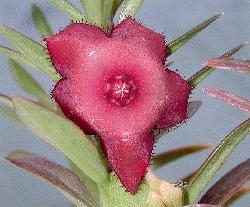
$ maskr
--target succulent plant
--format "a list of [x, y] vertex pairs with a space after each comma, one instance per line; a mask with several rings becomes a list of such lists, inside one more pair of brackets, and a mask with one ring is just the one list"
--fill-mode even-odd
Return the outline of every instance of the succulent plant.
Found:
[[[195, 145], [176, 148], [152, 157], [153, 144], [170, 131], [180, 127], [198, 111], [201, 105], [200, 101], [189, 101], [189, 97], [199, 84], [215, 70], [220, 68], [250, 74], [250, 64], [248, 60], [235, 59], [231, 57], [245, 45], [242, 44], [230, 50], [220, 57], [207, 61], [202, 69], [186, 80], [180, 74], [169, 69], [168, 57], [174, 53], [221, 16], [221, 13], [209, 18], [178, 38], [170, 42], [162, 35], [142, 25], [133, 18], [143, 3], [143, 0], [81, 0], [85, 12], [80, 11], [67, 0], [50, 0], [52, 4], [67, 15], [72, 23], [61, 31], [54, 33], [41, 9], [35, 3], [32, 8], [32, 15], [35, 27], [44, 40], [44, 45], [36, 42], [24, 35], [6, 26], [0, 26], [0, 34], [13, 45], [15, 49], [0, 46], [0, 53], [8, 57], [12, 75], [22, 89], [34, 97], [34, 101], [21, 97], [10, 97], [0, 94], [0, 113], [25, 126], [39, 138], [63, 154], [68, 159], [70, 168], [66, 167], [35, 154], [20, 150], [12, 152], [2, 159], [47, 181], [56, 187], [77, 207], [120, 207], [150, 207], [206, 207], [227, 206], [250, 191], [246, 183], [250, 178], [250, 158], [243, 162], [223, 176], [201, 197], [206, 187], [237, 146], [250, 132], [250, 122], [249, 118], [233, 129], [212, 152], [198, 170], [185, 177], [178, 183], [173, 183], [157, 178], [153, 171], [167, 164], [190, 154], [211, 148], [211, 145]], [[217, 89], [205, 88], [204, 92], [243, 110], [250, 113], [250, 102], [232, 93]], [[48, 75], [55, 83], [50, 97], [40, 84], [25, 70], [21, 64], [27, 65]], [[114, 17], [119, 13], [119, 24], [114, 24]]]

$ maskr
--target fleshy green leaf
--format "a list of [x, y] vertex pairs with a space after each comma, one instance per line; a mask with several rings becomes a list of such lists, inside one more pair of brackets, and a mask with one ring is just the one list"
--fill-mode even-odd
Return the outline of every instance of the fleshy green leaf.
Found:
[[61, 152], [71, 160], [88, 176], [94, 181], [98, 183], [103, 181], [107, 176], [107, 171], [106, 166], [103, 161], [97, 149], [96, 148], [82, 131], [82, 130], [69, 120], [52, 112], [45, 108], [25, 99], [21, 98], [13, 98], [13, 102], [15, 110], [18, 115], [25, 125], [29, 129], [40, 138], [45, 142]]
[[5, 95], [1, 94], [0, 95], [0, 103], [4, 104], [5, 105], [10, 108], [13, 108], [13, 103], [11, 98]]
[[217, 205], [222, 205], [234, 195], [240, 187], [244, 185], [246, 182], [250, 180], [250, 159], [247, 159], [247, 160], [243, 162], [227, 173], [210, 188], [202, 197], [199, 203], [203, 203]]
[[11, 98], [7, 96], [0, 94], [0, 115], [2, 115], [8, 117], [8, 118], [13, 120], [15, 121], [19, 121], [19, 118], [16, 114], [13, 108], [13, 104]]
[[210, 67], [217, 68], [221, 69], [228, 70], [250, 74], [250, 60], [243, 60], [232, 58], [217, 58], [210, 60], [205, 63], [204, 65]]
[[221, 90], [210, 88], [207, 88], [203, 89], [203, 91], [210, 95], [219, 99], [227, 103], [228, 104], [232, 105], [245, 111], [250, 113], [250, 101], [247, 100], [229, 92], [228, 92]]
[[16, 47], [17, 51], [22, 54], [24, 58], [25, 58], [33, 64], [38, 69], [45, 73], [55, 80], [59, 80], [60, 76], [55, 70], [53, 66], [51, 64], [49, 59], [48, 61], [48, 56], [46, 50], [44, 46], [34, 41], [22, 34], [6, 26], [1, 25], [0, 28], [0, 35], [1, 35], [9, 41], [12, 45]]
[[132, 17], [137, 13], [144, 1], [145, 0], [124, 0], [123, 3], [119, 19], [119, 23], [120, 22], [127, 18], [128, 17]]
[[146, 206], [146, 204], [148, 197], [149, 186], [146, 182], [142, 182], [137, 193], [134, 195], [129, 194], [131, 193], [126, 192], [125, 188], [122, 185], [117, 176], [113, 173], [111, 173], [108, 182], [103, 183], [103, 185], [99, 187], [102, 200], [103, 206], [112, 207], [120, 207], [124, 206], [139, 207]]
[[48, 1], [61, 11], [72, 20], [76, 21], [80, 21], [84, 22], [86, 21], [85, 17], [82, 13], [81, 11], [80, 11], [68, 1], [66, 0], [50, 0]]
[[[189, 84], [193, 87], [197, 87], [199, 83], [211, 74], [215, 69], [211, 67], [206, 67], [208, 66], [204, 67], [196, 73], [190, 78], [188, 80]], [[230, 57], [240, 50], [241, 48], [245, 46], [245, 44], [242, 44], [232, 49], [220, 57]]]
[[15, 62], [11, 60], [9, 61], [12, 76], [23, 90], [35, 97], [41, 104], [49, 108], [54, 109], [54, 104], [48, 95], [36, 80], [27, 72], [26, 71], [22, 66]]
[[238, 200], [242, 197], [250, 193], [250, 186], [243, 186], [239, 188], [235, 193], [224, 205], [224, 207], [228, 207], [229, 206]]
[[123, 0], [114, 0], [112, 11], [112, 16], [114, 17], [117, 11], [121, 4], [122, 4]]
[[32, 14], [33, 22], [39, 34], [43, 37], [48, 37], [52, 35], [52, 30], [44, 14], [41, 9], [37, 5], [33, 3], [32, 6]]
[[115, 0], [103, 0], [103, 7], [102, 5], [103, 11], [103, 27], [108, 31], [112, 29], [114, 23], [113, 22], [113, 17], [112, 12], [114, 1]]
[[1, 54], [11, 59], [20, 63], [22, 63], [34, 68], [36, 68], [36, 66], [34, 65], [21, 54], [20, 52], [12, 50], [12, 49], [6, 47], [0, 46], [0, 54]]
[[180, 48], [194, 37], [206, 28], [221, 16], [223, 14], [218, 14], [204, 21], [189, 31], [180, 37], [171, 42], [167, 47], [167, 54], [170, 55], [172, 54]]
[[189, 146], [186, 146], [168, 151], [155, 156], [153, 159], [153, 165], [154, 169], [158, 169], [163, 166], [168, 164], [171, 162], [176, 161], [176, 160], [192, 154], [198, 152], [209, 149], [212, 146], [208, 145], [193, 145]]
[[102, 5], [102, 0], [80, 0], [84, 8], [84, 9], [86, 16], [86, 21], [94, 25], [96, 25], [102, 28], [103, 24], [102, 19], [102, 13], [103, 13], [102, 9], [103, 3]]
[[16, 121], [20, 121], [19, 117], [18, 117], [13, 109], [6, 107], [4, 107], [0, 105], [0, 115], [2, 115], [9, 118], [10, 119]]
[[210, 155], [190, 181], [189, 184], [186, 189], [185, 196], [185, 202], [186, 204], [190, 204], [195, 203], [197, 199], [201, 193], [207, 185], [213, 178], [216, 173], [225, 162], [230, 155], [235, 149], [240, 142], [250, 133], [250, 119], [249, 119], [244, 122], [238, 126], [228, 135], [226, 137], [216, 148]]
[[63, 193], [68, 194], [78, 200], [87, 205], [92, 206], [98, 206], [84, 185], [76, 175], [68, 169], [58, 164], [43, 158], [31, 153], [23, 151], [14, 151], [5, 158], [5, 160], [26, 171], [50, 183], [63, 192]]

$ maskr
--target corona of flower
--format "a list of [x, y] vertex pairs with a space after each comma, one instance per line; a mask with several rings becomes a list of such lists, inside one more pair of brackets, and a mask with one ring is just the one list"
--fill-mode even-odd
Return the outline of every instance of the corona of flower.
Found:
[[57, 71], [62, 75], [62, 79], [58, 82], [53, 90], [53, 96], [65, 114], [88, 134], [98, 134], [101, 138], [102, 147], [112, 168], [128, 191], [133, 194], [137, 191], [139, 185], [145, 174], [150, 161], [154, 142], [152, 131], [157, 128], [168, 128], [182, 122], [186, 119], [188, 99], [191, 89], [188, 83], [177, 74], [169, 70], [164, 66], [166, 57], [165, 41], [163, 36], [141, 25], [129, 17], [113, 29], [110, 33], [106, 33], [97, 27], [82, 23], [73, 23], [57, 34], [46, 39], [47, 47], [52, 61]]

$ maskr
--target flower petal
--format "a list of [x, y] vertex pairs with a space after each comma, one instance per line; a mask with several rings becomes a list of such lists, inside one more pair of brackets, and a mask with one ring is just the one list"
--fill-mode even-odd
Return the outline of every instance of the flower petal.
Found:
[[53, 89], [52, 94], [64, 113], [87, 133], [100, 135], [102, 146], [113, 169], [128, 191], [134, 194], [145, 174], [150, 160], [154, 141], [151, 132], [164, 112], [161, 124], [165, 126], [172, 126], [186, 118], [188, 99], [191, 88], [177, 73], [166, 70], [164, 66], [165, 58], [165, 50], [164, 37], [142, 26], [130, 18], [113, 29], [110, 36], [93, 26], [82, 24], [73, 24], [68, 27], [58, 34], [46, 39], [50, 56], [57, 70], [63, 77]]
[[[69, 118], [75, 122], [85, 131], [86, 123], [92, 128], [86, 127], [91, 131], [110, 133], [118, 132], [123, 133], [141, 132], [152, 128], [155, 124], [161, 113], [165, 105], [165, 100], [164, 95], [166, 92], [164, 69], [163, 65], [153, 59], [146, 51], [140, 50], [144, 53], [137, 53], [135, 46], [125, 44], [121, 42], [111, 42], [106, 45], [101, 44], [97, 51], [97, 57], [92, 57], [87, 60], [84, 65], [79, 66], [78, 73], [73, 75], [69, 78], [59, 81], [53, 90], [52, 94], [61, 107], [63, 111]], [[134, 81], [138, 88], [137, 93], [133, 101], [128, 106], [120, 107], [114, 106], [107, 100], [104, 89], [110, 77], [114, 75], [122, 75], [124, 74], [130, 76]], [[136, 52], [131, 53], [132, 50]]]
[[191, 87], [181, 76], [174, 72], [169, 70], [166, 70], [166, 83], [167, 87], [166, 104], [165, 112], [159, 121], [157, 128], [167, 128], [172, 127], [184, 121], [187, 117], [187, 108], [189, 96], [191, 92]]
[[109, 162], [124, 186], [130, 193], [135, 194], [138, 188], [138, 187], [145, 175], [146, 170], [149, 164], [151, 158], [151, 154], [153, 147], [153, 143], [154, 141], [152, 136], [149, 132], [145, 134], [135, 135], [129, 135], [119, 136], [110, 137], [110, 135], [106, 136], [102, 136], [102, 143], [104, 150]]
[[152, 54], [156, 56], [158, 58], [164, 63], [165, 63], [166, 56], [165, 47], [165, 43], [164, 36], [158, 33], [154, 32], [154, 31], [143, 26], [142, 25], [131, 18], [127, 18], [127, 19], [123, 21], [112, 30], [111, 36], [113, 39], [122, 40], [129, 43], [137, 45], [138, 48], [142, 47], [146, 47], [151, 50]]
[[81, 66], [88, 57], [94, 54], [98, 45], [108, 39], [106, 34], [100, 29], [96, 27], [87, 24], [79, 23], [73, 23], [63, 30], [57, 34], [45, 39], [47, 46], [48, 51], [53, 64], [57, 70], [61, 75], [72, 74], [72, 70], [74, 70], [74, 74], [81, 69]]

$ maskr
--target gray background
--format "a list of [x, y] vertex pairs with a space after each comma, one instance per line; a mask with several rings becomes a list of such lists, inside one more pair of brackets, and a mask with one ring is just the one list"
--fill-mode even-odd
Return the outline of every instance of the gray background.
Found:
[[[151, 0], [146, 0], [136, 18], [147, 26], [164, 33], [169, 42], [206, 18], [218, 13], [225, 12], [224, 16], [169, 59], [175, 63], [170, 68], [179, 70], [184, 76], [188, 77], [200, 68], [202, 63], [207, 59], [218, 56], [233, 47], [243, 42], [250, 41], [250, 0]], [[233, 128], [241, 122], [250, 116], [246, 113], [227, 105], [203, 93], [201, 89], [205, 87], [213, 87], [228, 90], [246, 98], [250, 99], [249, 76], [232, 72], [218, 71], [203, 82], [194, 92], [191, 99], [204, 101], [201, 110], [185, 125], [160, 140], [156, 146], [155, 152], [159, 152], [179, 146], [190, 144], [210, 144], [217, 145], [224, 136]], [[59, 207], [69, 206], [69, 202], [53, 187], [5, 163], [0, 160], [0, 207], [27, 207], [31, 206], [44, 207]], [[67, 25], [68, 21], [60, 12], [55, 9], [45, 0], [0, 0], [0, 24], [8, 25], [38, 41], [42, 41], [32, 25], [30, 8], [32, 2], [38, 3], [44, 10], [55, 31]], [[68, 165], [60, 154], [41, 142], [25, 129], [7, 118], [0, 116], [0, 155], [2, 156], [15, 149], [23, 149], [38, 153], [66, 165]], [[162, 169], [157, 172], [159, 176], [170, 181], [176, 181], [189, 172], [197, 168], [212, 150], [208, 150], [179, 161]], [[18, 88], [17, 84], [11, 79], [8, 69], [6, 58], [0, 56], [0, 94], [29, 96]], [[217, 175], [215, 180], [238, 163], [249, 157], [249, 150], [250, 144], [249, 139], [242, 142], [224, 166]], [[49, 92], [52, 83], [44, 74], [32, 71], [34, 75], [45, 87]], [[237, 57], [250, 59], [250, 47], [248, 46], [238, 53]], [[250, 197], [247, 196], [233, 206], [249, 206]], [[0, 44], [8, 45], [1, 37]], [[71, 1], [80, 6], [77, 0]]]

